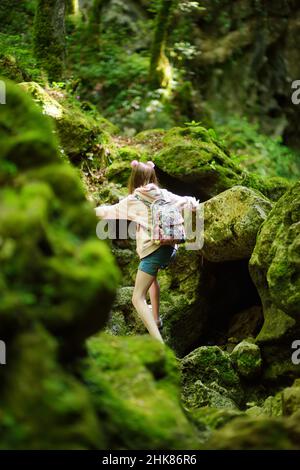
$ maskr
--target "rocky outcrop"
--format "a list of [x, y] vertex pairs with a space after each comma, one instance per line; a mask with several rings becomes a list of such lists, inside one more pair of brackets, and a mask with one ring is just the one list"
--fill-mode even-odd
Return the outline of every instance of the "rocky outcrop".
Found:
[[156, 165], [157, 173], [161, 182], [175, 192], [179, 190], [181, 194], [191, 194], [198, 197], [201, 201], [205, 201], [234, 186], [239, 185], [258, 190], [271, 200], [277, 200], [289, 186], [288, 182], [282, 178], [263, 178], [242, 169], [234, 160], [224, 145], [218, 140], [214, 131], [196, 124], [180, 128], [176, 127], [162, 134], [154, 131], [154, 135], [149, 132], [137, 136], [137, 141], [143, 150], [154, 153], [153, 161]]
[[[22, 91], [8, 84], [8, 104], [1, 115], [2, 129], [0, 137], [2, 143], [0, 151], [1, 171], [1, 215], [1, 289], [2, 293], [1, 316], [1, 331], [4, 333], [28, 327], [36, 321], [40, 321], [50, 330], [65, 336], [77, 342], [103, 326], [110, 307], [118, 277], [117, 269], [113, 262], [113, 257], [103, 243], [95, 238], [96, 219], [90, 205], [86, 200], [76, 172], [71, 166], [61, 161], [51, 123]], [[14, 123], [17, 115], [18, 123]]]
[[118, 269], [107, 246], [95, 237], [96, 220], [91, 206], [86, 200], [77, 172], [60, 158], [57, 142], [51, 122], [19, 87], [7, 82], [7, 105], [1, 107], [0, 122], [0, 199], [1, 203], [0, 222], [0, 258], [1, 262], [0, 285], [1, 302], [0, 311], [0, 336], [7, 346], [7, 365], [0, 368], [1, 382], [1, 449], [93, 449], [105, 447], [105, 439], [88, 391], [69, 366], [83, 352], [85, 339], [102, 328], [107, 320], [119, 278]]
[[179, 399], [179, 377], [176, 359], [170, 350], [148, 336], [139, 336], [124, 338], [103, 334], [88, 340], [89, 357], [85, 362], [83, 373], [87, 386], [91, 392], [94, 405], [102, 421], [107, 443], [109, 449], [183, 449], [194, 449], [199, 446], [197, 434], [193, 426], [188, 420], [180, 406]]
[[211, 439], [205, 445], [205, 449], [224, 450], [299, 450], [300, 430], [300, 412], [297, 413], [290, 417], [285, 419], [262, 417], [256, 417], [250, 418], [238, 417], [227, 424], [221, 429], [215, 432]]
[[205, 406], [210, 406], [214, 408], [223, 408], [238, 409], [238, 405], [241, 405], [243, 398], [243, 392], [237, 372], [235, 371], [229, 355], [216, 346], [203, 346], [196, 349], [182, 359], [181, 367], [182, 369], [182, 397], [183, 403], [190, 411]]
[[293, 385], [290, 387], [285, 388], [282, 393], [282, 401], [283, 415], [288, 416], [293, 415], [293, 414], [298, 412], [300, 408], [300, 379], [296, 379]]
[[46, 90], [38, 84], [34, 82], [23, 82], [18, 85], [29, 94], [42, 109], [43, 113], [49, 116], [54, 120], [56, 127], [61, 147], [66, 156], [74, 163], [86, 161], [92, 166], [100, 167], [106, 160], [105, 147], [110, 141], [110, 133], [114, 132], [116, 129], [112, 124], [97, 113], [93, 116], [83, 112], [80, 107], [70, 103], [62, 92], [55, 91], [50, 89]]
[[268, 359], [270, 366], [270, 376], [295, 374], [299, 373], [299, 366], [294, 366], [291, 360], [291, 343], [296, 338], [300, 330], [299, 310], [300, 306], [300, 265], [299, 256], [300, 228], [299, 224], [300, 216], [300, 185], [298, 181], [275, 205], [261, 228], [254, 251], [249, 263], [250, 272], [259, 292], [262, 301], [264, 317], [264, 324], [257, 338], [258, 342], [263, 345], [264, 354]]
[[59, 342], [40, 325], [16, 334], [9, 347], [9, 353], [5, 370], [1, 366], [1, 412], [0, 417], [1, 435], [0, 449], [21, 450], [68, 449], [66, 450], [106, 448], [106, 439], [91, 400], [89, 392], [81, 382], [59, 362]]
[[201, 251], [206, 258], [213, 262], [227, 261], [246, 258], [250, 258], [256, 242], [256, 235], [261, 225], [265, 220], [272, 206], [269, 200], [253, 190], [242, 186], [233, 186], [233, 187], [208, 200], [203, 204], [204, 208], [204, 245]]

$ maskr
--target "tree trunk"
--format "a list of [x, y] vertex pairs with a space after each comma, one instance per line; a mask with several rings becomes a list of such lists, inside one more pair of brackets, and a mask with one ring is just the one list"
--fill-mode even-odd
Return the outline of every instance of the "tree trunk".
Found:
[[150, 63], [149, 78], [150, 86], [153, 88], [167, 87], [170, 79], [169, 75], [170, 67], [168, 59], [165, 54], [165, 47], [168, 35], [168, 31], [174, 7], [178, 0], [161, 0], [155, 23], [154, 37], [152, 46]]
[[79, 0], [66, 0], [66, 10], [67, 14], [74, 15], [78, 15], [79, 13]]
[[65, 64], [65, 0], [38, 0], [35, 18], [34, 33], [34, 48], [35, 54], [39, 63], [46, 71], [50, 81], [55, 81], [62, 78]]
[[101, 28], [101, 20], [103, 9], [108, 3], [109, 5], [110, 0], [94, 0], [91, 12], [89, 24], [90, 24], [90, 30], [93, 41], [95, 41], [98, 46], [99, 46], [100, 42]]

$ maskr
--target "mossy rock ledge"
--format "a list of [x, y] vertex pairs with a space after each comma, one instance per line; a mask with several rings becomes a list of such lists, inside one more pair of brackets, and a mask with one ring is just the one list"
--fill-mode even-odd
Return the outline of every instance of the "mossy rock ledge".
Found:
[[[155, 141], [156, 150], [153, 159], [156, 165], [158, 174], [163, 184], [175, 190], [180, 187], [183, 194], [192, 194], [199, 197], [201, 201], [205, 201], [236, 185], [244, 186], [259, 191], [270, 200], [277, 200], [290, 186], [289, 182], [283, 178], [276, 177], [270, 178], [264, 178], [255, 174], [242, 169], [234, 160], [228, 150], [216, 136], [215, 132], [211, 129], [207, 129], [201, 126], [189, 126], [185, 127], [176, 127], [159, 136], [159, 142]], [[143, 141], [146, 149], [148, 141]], [[147, 138], [151, 141], [150, 134]]]
[[272, 207], [271, 202], [259, 193], [252, 189], [241, 186], [234, 186], [203, 203], [204, 227], [204, 245], [201, 251], [204, 256], [211, 261], [216, 262], [233, 260], [246, 258], [250, 258], [256, 242], [256, 236], [261, 225], [266, 219]]
[[116, 132], [116, 127], [100, 115], [83, 112], [79, 105], [74, 104], [67, 100], [64, 93], [56, 90], [46, 89], [42, 88], [38, 83], [32, 82], [23, 82], [18, 85], [30, 95], [41, 108], [43, 112], [54, 120], [62, 149], [67, 157], [74, 163], [79, 163], [83, 160], [86, 160], [90, 166], [96, 165], [98, 167], [106, 163], [106, 146], [111, 143], [110, 138], [110, 133]]
[[292, 352], [291, 346], [294, 339], [299, 337], [300, 331], [300, 227], [299, 223], [300, 217], [300, 181], [294, 184], [277, 202], [262, 225], [258, 235], [256, 245], [249, 263], [250, 273], [262, 300], [264, 319], [264, 324], [256, 339], [261, 346], [263, 355], [269, 364], [267, 375], [274, 380], [277, 376], [300, 377], [300, 366], [294, 365], [291, 360]]

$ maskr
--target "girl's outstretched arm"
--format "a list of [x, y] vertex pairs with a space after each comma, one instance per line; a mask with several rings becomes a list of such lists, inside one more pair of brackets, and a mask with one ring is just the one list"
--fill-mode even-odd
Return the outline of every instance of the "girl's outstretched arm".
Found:
[[128, 197], [123, 198], [120, 202], [113, 205], [102, 205], [95, 208], [95, 212], [97, 217], [99, 217], [103, 219], [123, 219], [132, 220], [132, 216], [130, 208], [129, 200], [130, 196], [126, 196]]

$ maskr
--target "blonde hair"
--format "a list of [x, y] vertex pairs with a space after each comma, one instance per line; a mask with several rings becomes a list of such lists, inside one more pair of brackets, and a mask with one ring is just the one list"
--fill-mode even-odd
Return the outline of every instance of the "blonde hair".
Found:
[[134, 160], [131, 164], [132, 169], [131, 174], [128, 181], [128, 188], [129, 194], [132, 194], [136, 188], [143, 186], [149, 183], [153, 183], [159, 185], [154, 166], [155, 165], [151, 162], [144, 163]]

